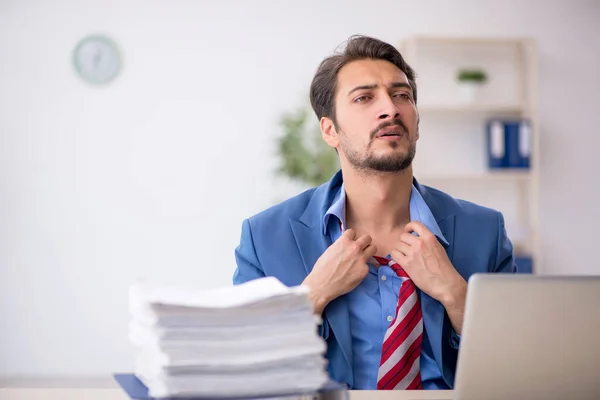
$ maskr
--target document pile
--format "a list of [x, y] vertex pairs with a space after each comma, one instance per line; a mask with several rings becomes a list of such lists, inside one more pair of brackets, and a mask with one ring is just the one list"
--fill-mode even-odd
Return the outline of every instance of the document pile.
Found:
[[188, 288], [158, 286], [145, 283], [137, 283], [130, 288], [130, 339], [135, 347], [135, 375], [147, 386], [151, 397], [208, 397], [265, 396], [315, 392], [328, 381], [325, 358], [326, 344], [316, 331], [320, 319], [312, 313], [307, 288], [300, 286], [289, 288], [275, 278], [266, 277], [235, 286], [202, 291]]

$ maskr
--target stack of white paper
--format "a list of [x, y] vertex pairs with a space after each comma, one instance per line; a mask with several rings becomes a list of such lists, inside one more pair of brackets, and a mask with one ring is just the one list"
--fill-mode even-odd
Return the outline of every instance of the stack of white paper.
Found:
[[328, 381], [325, 357], [326, 343], [317, 333], [318, 318], [313, 314], [307, 288], [301, 286], [288, 288], [275, 278], [267, 277], [235, 286], [204, 291], [182, 288], [157, 286], [144, 283], [135, 284], [130, 291], [130, 310], [132, 317], [130, 328], [130, 339], [136, 347], [135, 375], [147, 386], [152, 397], [203, 396], [223, 397], [242, 396], [264, 396], [291, 393], [316, 391]]

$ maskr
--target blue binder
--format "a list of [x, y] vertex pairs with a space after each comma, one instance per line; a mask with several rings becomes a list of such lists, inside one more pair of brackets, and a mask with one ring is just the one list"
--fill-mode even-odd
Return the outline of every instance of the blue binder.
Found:
[[486, 128], [486, 145], [488, 165], [489, 169], [510, 168], [519, 168], [526, 169], [530, 167], [530, 161], [532, 149], [532, 132], [530, 120], [525, 119], [511, 120], [495, 119], [487, 121]]
[[[245, 397], [219, 397], [215, 398], [201, 397], [190, 397], [162, 398], [161, 400], [230, 400], [253, 399], [266, 399], [271, 398], [275, 399], [298, 398], [318, 399], [322, 397], [331, 400], [348, 400], [348, 392], [345, 385], [332, 381], [330, 381], [322, 388], [318, 392], [304, 393], [287, 393], [269, 396]], [[134, 400], [159, 400], [150, 396], [147, 387], [133, 374], [122, 373], [124, 374], [114, 374], [114, 378], [130, 398]]]
[[486, 143], [488, 166], [491, 169], [507, 168], [508, 164], [507, 155], [507, 141], [504, 122], [500, 120], [490, 120], [486, 125]]
[[531, 126], [529, 120], [518, 120], [514, 121], [507, 121], [505, 127], [507, 138], [507, 143], [508, 167], [513, 168], [529, 168], [530, 164], [531, 148]]
[[525, 274], [532, 274], [533, 272], [533, 261], [532, 257], [525, 255], [518, 255], [514, 257], [514, 260], [517, 266], [518, 272], [518, 273]]

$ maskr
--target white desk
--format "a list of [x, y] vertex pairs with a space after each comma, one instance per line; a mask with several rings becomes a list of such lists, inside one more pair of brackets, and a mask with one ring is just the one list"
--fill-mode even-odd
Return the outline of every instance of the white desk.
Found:
[[[0, 400], [127, 400], [129, 399], [125, 393], [119, 389], [88, 389], [78, 388], [74, 389], [54, 388], [49, 389], [43, 388], [0, 388]], [[350, 400], [452, 400], [452, 391], [414, 391], [410, 392], [400, 391], [350, 391]]]
[[367, 400], [371, 399], [376, 400], [452, 400], [453, 391], [437, 391], [428, 390], [426, 391], [350, 391], [350, 400]]

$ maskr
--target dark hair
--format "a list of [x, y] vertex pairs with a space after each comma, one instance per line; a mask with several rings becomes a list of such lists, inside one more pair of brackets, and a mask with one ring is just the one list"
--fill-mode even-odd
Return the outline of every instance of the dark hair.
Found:
[[337, 76], [342, 67], [350, 62], [363, 59], [385, 60], [392, 63], [405, 73], [413, 92], [413, 98], [416, 104], [417, 92], [414, 70], [408, 65], [400, 53], [394, 46], [382, 41], [368, 36], [354, 35], [349, 38], [344, 49], [336, 52], [321, 62], [313, 78], [310, 89], [310, 99], [312, 107], [319, 120], [323, 117], [331, 118], [335, 122], [335, 109], [334, 102], [337, 84]]

